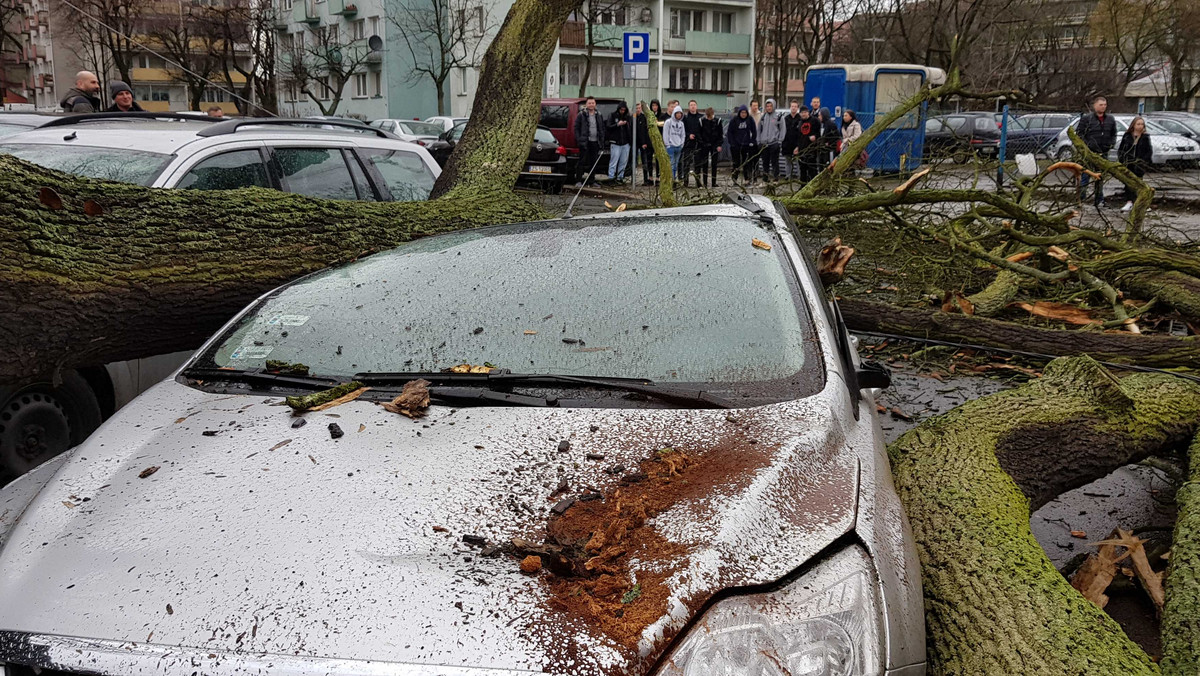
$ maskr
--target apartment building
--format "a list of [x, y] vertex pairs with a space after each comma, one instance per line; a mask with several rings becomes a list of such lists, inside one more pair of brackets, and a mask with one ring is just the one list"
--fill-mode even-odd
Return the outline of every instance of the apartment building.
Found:
[[[586, 75], [588, 95], [629, 99], [696, 100], [701, 108], [712, 107], [719, 111], [729, 111], [748, 100], [752, 87], [752, 63], [755, 16], [755, 4], [749, 0], [722, 0], [683, 2], [661, 0], [656, 3], [609, 4], [591, 11], [591, 26], [586, 20], [588, 7], [572, 16], [565, 24], [547, 75], [546, 92], [548, 96], [576, 96]], [[626, 81], [622, 64], [622, 35], [626, 32], [641, 32], [650, 34], [651, 58], [648, 80]], [[591, 64], [588, 68], [589, 42], [591, 46]]]

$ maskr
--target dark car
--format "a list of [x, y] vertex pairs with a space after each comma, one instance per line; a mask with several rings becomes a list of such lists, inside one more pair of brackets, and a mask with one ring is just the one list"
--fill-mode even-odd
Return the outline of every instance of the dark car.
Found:
[[[550, 130], [539, 126], [535, 131], [529, 155], [518, 179], [518, 184], [534, 184], [549, 194], [559, 194], [568, 177], [566, 149], [561, 146]], [[426, 147], [440, 165], [444, 166], [455, 146], [460, 139], [467, 123], [460, 122], [440, 136], [436, 143], [429, 143]]]
[[[542, 100], [539, 126], [551, 131], [561, 147], [565, 148], [567, 161], [567, 175], [577, 176], [575, 168], [581, 154], [574, 132], [574, 124], [580, 110], [586, 106], [587, 98], [550, 98]], [[597, 98], [597, 110], [604, 121], [616, 111], [622, 100], [613, 98]], [[609, 163], [607, 147], [602, 147], [596, 168], [602, 174]], [[631, 105], [630, 109], [631, 115], [633, 110]]]
[[1006, 159], [1015, 159], [1016, 154], [1031, 154], [1048, 153], [1058, 135], [1076, 117], [1069, 113], [1052, 112], [1050, 113], [1032, 113], [1010, 118], [1006, 148]]
[[1200, 116], [1191, 113], [1171, 111], [1145, 113], [1144, 117], [1152, 121], [1172, 133], [1195, 140], [1200, 140]]
[[965, 163], [976, 155], [995, 156], [998, 152], [1000, 137], [1000, 128], [992, 112], [960, 112], [927, 119], [924, 153], [927, 158], [950, 157], [957, 163]]

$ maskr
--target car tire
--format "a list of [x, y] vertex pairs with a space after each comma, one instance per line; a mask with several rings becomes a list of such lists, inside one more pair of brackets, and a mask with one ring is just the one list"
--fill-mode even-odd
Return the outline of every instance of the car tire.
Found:
[[15, 391], [0, 389], [0, 461], [0, 478], [15, 478], [82, 442], [99, 426], [102, 420], [101, 408], [95, 393], [85, 379], [75, 371], [68, 371], [63, 376], [62, 382], [57, 388], [48, 382], [36, 383]]
[[971, 160], [972, 154], [969, 150], [963, 149], [954, 150], [951, 156], [952, 160], [955, 164], [964, 164]]
[[1073, 156], [1073, 146], [1064, 146], [1059, 148], [1055, 156], [1058, 161], [1070, 161]]
[[547, 182], [545, 190], [547, 194], [557, 195], [562, 193], [564, 186], [564, 181], [560, 180], [556, 181]]

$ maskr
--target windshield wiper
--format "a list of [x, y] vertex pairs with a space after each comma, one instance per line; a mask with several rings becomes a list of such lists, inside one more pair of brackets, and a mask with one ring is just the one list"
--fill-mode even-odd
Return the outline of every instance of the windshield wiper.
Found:
[[499, 391], [482, 387], [456, 387], [432, 386], [427, 389], [431, 398], [463, 405], [500, 405], [541, 407], [556, 406], [558, 402], [546, 398]]
[[185, 370], [182, 374], [185, 378], [209, 382], [218, 380], [228, 382], [244, 383], [254, 386], [276, 387], [319, 391], [339, 385], [346, 381], [331, 378], [271, 373], [256, 369], [248, 370], [194, 367]]
[[358, 373], [353, 378], [367, 384], [397, 384], [420, 378], [428, 380], [433, 384], [444, 383], [469, 384], [488, 388], [509, 387], [516, 385], [533, 386], [580, 386], [636, 393], [670, 403], [699, 408], [734, 408], [735, 404], [723, 398], [704, 391], [678, 388], [655, 384], [652, 380], [640, 378], [599, 377], [577, 376], [554, 374], [522, 374], [499, 371], [498, 372], [473, 374], [467, 373]]

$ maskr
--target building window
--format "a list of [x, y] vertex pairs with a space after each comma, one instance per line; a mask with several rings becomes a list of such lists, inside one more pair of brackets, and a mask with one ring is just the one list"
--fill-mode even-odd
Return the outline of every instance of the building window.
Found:
[[353, 98], [366, 98], [368, 95], [368, 75], [365, 73], [358, 73], [353, 75]]
[[671, 67], [669, 74], [669, 88], [673, 90], [681, 90], [685, 91], [694, 90], [704, 90], [704, 79], [705, 71], [700, 69]]
[[380, 17], [374, 16], [369, 18], [370, 26], [370, 35], [372, 36], [379, 35]]
[[286, 100], [290, 102], [300, 100], [300, 96], [297, 84], [294, 82], [289, 82], [286, 88]]
[[735, 26], [734, 13], [730, 12], [714, 12], [713, 17], [713, 21], [712, 32], [719, 33], [731, 33], [735, 32]]
[[458, 9], [458, 17], [459, 23], [465, 35], [482, 35], [484, 31], [483, 6], [477, 6], [477, 7]]
[[304, 51], [304, 32], [298, 32], [293, 34], [292, 35], [292, 51], [298, 55]]
[[340, 44], [339, 35], [339, 26], [336, 24], [332, 24], [326, 28], [326, 40], [328, 45], [336, 45]]
[[375, 71], [371, 73], [371, 96], [377, 98], [382, 96], [382, 76], [381, 71]]
[[711, 90], [719, 92], [727, 92], [732, 89], [733, 69], [728, 69], [714, 68], [711, 72]]
[[458, 96], [467, 96], [468, 92], [468, 67], [459, 67], [458, 69], [459, 87]]
[[157, 88], [149, 86], [139, 86], [135, 88], [135, 97], [139, 100], [143, 101], [170, 102], [169, 90], [162, 88]]
[[560, 82], [564, 85], [577, 86], [580, 84], [582, 71], [582, 64], [575, 62], [568, 62], [564, 61], [560, 70]]
[[283, 11], [288, 12], [292, 11], [293, 5], [293, 0], [281, 0], [280, 6]]
[[790, 66], [788, 80], [803, 80], [804, 72], [803, 67], [799, 66]]
[[361, 19], [351, 23], [351, 40], [356, 41], [365, 39], [366, 21]]
[[705, 10], [672, 9], [670, 15], [670, 34], [672, 38], [683, 38], [688, 31], [704, 31]]
[[204, 90], [202, 97], [203, 102], [214, 102], [219, 103], [228, 101], [227, 94], [223, 89], [214, 87], [209, 87]]
[[627, 8], [623, 6], [614, 7], [610, 6], [599, 9], [593, 22], [598, 24], [615, 25], [621, 26], [628, 25], [628, 16]]

